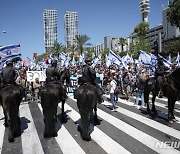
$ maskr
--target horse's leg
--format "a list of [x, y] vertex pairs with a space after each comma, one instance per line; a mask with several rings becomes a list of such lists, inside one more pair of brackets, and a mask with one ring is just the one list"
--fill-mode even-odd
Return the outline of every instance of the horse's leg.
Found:
[[100, 121], [97, 116], [97, 103], [95, 103], [94, 110], [95, 114], [94, 119], [95, 125], [99, 125], [100, 123]]
[[168, 121], [171, 123], [176, 121], [175, 117], [174, 116], [174, 109], [176, 100], [174, 98], [170, 98], [169, 96], [168, 101]]
[[9, 127], [7, 116], [6, 112], [3, 107], [4, 117], [4, 125], [5, 127]]
[[157, 114], [157, 111], [155, 107], [155, 104], [156, 92], [151, 92], [153, 93], [152, 102], [152, 112], [155, 114]]
[[66, 120], [66, 116], [64, 111], [65, 99], [62, 99], [62, 119], [61, 119], [63, 123], [66, 122], [67, 118]]
[[150, 91], [148, 91], [145, 89], [144, 93], [144, 97], [145, 103], [147, 107], [147, 113], [150, 114], [149, 101], [149, 95]]
[[89, 133], [90, 119], [90, 113], [85, 113], [81, 115], [81, 127], [82, 125], [81, 130], [81, 135], [83, 140], [90, 141], [91, 139], [91, 137]]
[[9, 126], [8, 139], [9, 142], [14, 142], [14, 132], [13, 127], [10, 120], [9, 122]]

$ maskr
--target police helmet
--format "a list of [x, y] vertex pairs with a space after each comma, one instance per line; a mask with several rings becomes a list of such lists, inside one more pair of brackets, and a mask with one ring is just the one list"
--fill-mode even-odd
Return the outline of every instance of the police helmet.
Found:
[[92, 59], [90, 58], [86, 58], [85, 61], [86, 64], [92, 61]]
[[13, 66], [13, 62], [10, 60], [6, 62], [6, 65], [9, 66]]

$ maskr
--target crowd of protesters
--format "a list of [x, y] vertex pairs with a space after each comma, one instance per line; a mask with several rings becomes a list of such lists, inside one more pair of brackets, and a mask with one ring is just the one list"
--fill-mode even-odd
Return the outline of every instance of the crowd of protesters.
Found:
[[[94, 68], [94, 69], [96, 73], [96, 83], [102, 88], [105, 93], [106, 94], [110, 94], [110, 98], [112, 105], [112, 110], [115, 110], [117, 108], [116, 104], [118, 100], [118, 95], [122, 95], [128, 102], [131, 96], [136, 96], [136, 101], [133, 103], [138, 106], [144, 107], [145, 103], [144, 102], [144, 94], [145, 82], [147, 78], [154, 76], [155, 71], [155, 67], [147, 67], [143, 65], [139, 66], [136, 64], [131, 64], [127, 65], [130, 67], [126, 68], [119, 68], [115, 65], [109, 65], [111, 66], [107, 67], [104, 65], [97, 64]], [[43, 87], [43, 82], [40, 82], [37, 78], [33, 83], [31, 82], [27, 82], [27, 76], [26, 71], [30, 70], [33, 71], [37, 71], [36, 67], [29, 69], [31, 68], [25, 67], [23, 67], [17, 71], [18, 76], [16, 80], [16, 83], [26, 89], [25, 93], [27, 94], [28, 91], [31, 92], [32, 97], [31, 99], [37, 102], [41, 100], [38, 99], [40, 99], [38, 94], [40, 89], [42, 85]], [[83, 65], [78, 65], [78, 64], [75, 66], [70, 66], [69, 68], [71, 76], [71, 87], [75, 90], [78, 86], [78, 78], [82, 76], [82, 71]], [[118, 87], [120, 91], [120, 93], [115, 93], [115, 88]], [[60, 71], [64, 69], [64, 68], [59, 65], [58, 66]], [[171, 71], [175, 70], [175, 65], [173, 65]], [[141, 98], [141, 104], [138, 103]], [[26, 96], [25, 98], [24, 97], [25, 101], [27, 100]], [[73, 92], [73, 90], [72, 90], [68, 92]]]

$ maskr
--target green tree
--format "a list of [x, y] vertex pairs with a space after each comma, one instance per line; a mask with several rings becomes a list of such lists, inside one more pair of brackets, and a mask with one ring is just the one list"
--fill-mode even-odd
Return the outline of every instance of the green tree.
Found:
[[149, 23], [142, 21], [144, 22], [139, 23], [134, 29], [134, 31], [137, 35], [138, 37], [145, 38], [149, 28]]
[[130, 54], [134, 57], [132, 58], [136, 58], [136, 60], [139, 56], [140, 52], [140, 50], [148, 51], [146, 52], [151, 52], [150, 43], [146, 38], [146, 35], [148, 31], [149, 27], [149, 23], [142, 21], [144, 22], [139, 23], [134, 29], [134, 31], [137, 35], [136, 37], [130, 45], [130, 51], [131, 53]]
[[86, 42], [90, 40], [90, 39], [91, 38], [86, 35], [76, 35], [77, 45], [78, 49], [79, 48], [81, 55], [83, 51], [83, 47], [86, 43]]
[[167, 20], [173, 24], [174, 25], [180, 28], [180, 0], [172, 0], [174, 1], [169, 1], [169, 8], [167, 10]]
[[134, 42], [130, 44], [130, 52], [133, 57], [133, 58], [137, 59], [139, 57], [140, 51], [141, 50], [149, 52], [151, 52], [150, 44], [148, 40], [140, 37], [138, 37], [133, 41]]
[[102, 50], [101, 57], [103, 64], [105, 61], [106, 55], [110, 54], [109, 53], [109, 49], [105, 49], [103, 52]]

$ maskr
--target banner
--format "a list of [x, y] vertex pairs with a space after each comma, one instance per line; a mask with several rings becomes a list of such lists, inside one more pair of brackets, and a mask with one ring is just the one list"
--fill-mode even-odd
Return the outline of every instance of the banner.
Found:
[[39, 81], [46, 81], [46, 75], [45, 71], [28, 71], [26, 72], [27, 74], [27, 81], [30, 82], [34, 82], [36, 78], [39, 78]]

